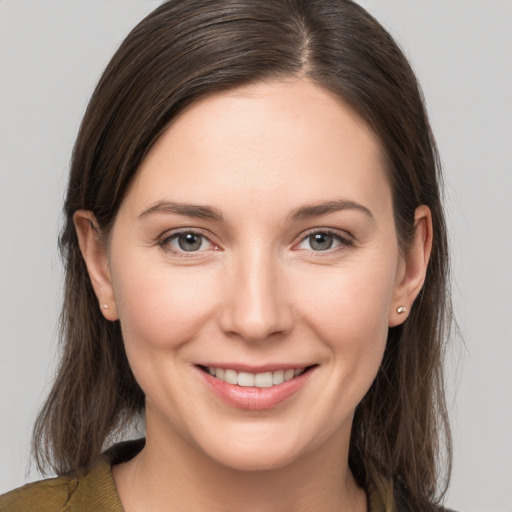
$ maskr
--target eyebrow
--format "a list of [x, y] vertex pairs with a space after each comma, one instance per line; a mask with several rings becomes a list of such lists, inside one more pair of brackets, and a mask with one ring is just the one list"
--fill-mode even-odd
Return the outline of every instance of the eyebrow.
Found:
[[170, 201], [159, 201], [146, 209], [139, 215], [139, 220], [155, 213], [169, 213], [181, 215], [194, 218], [222, 221], [223, 219], [222, 213], [217, 209], [212, 207], [192, 204], [188, 203], [181, 203]]
[[346, 210], [355, 210], [360, 211], [374, 221], [374, 217], [371, 211], [366, 207], [356, 202], [345, 200], [333, 200], [315, 204], [303, 206], [292, 211], [288, 217], [292, 220], [301, 220], [326, 215], [334, 212]]
[[[171, 201], [159, 201], [146, 209], [139, 215], [139, 220], [155, 213], [170, 213], [195, 218], [213, 220], [221, 222], [224, 220], [221, 211], [213, 207], [186, 203], [182, 203]], [[294, 221], [317, 217], [344, 210], [359, 210], [374, 221], [374, 216], [370, 210], [361, 204], [346, 200], [332, 200], [310, 205], [305, 205], [294, 210], [288, 215], [288, 220]]]

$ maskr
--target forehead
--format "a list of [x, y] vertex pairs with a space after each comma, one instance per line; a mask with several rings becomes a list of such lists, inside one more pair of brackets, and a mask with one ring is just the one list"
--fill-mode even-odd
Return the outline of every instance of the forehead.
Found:
[[371, 202], [389, 191], [380, 145], [377, 139], [356, 114], [332, 94], [319, 86], [303, 80], [291, 80], [255, 84], [210, 96], [193, 104], [174, 120], [150, 151], [139, 170], [127, 198], [133, 207], [144, 208], [166, 195], [177, 201], [193, 201], [199, 204], [213, 204], [225, 208], [278, 200], [283, 207], [293, 208], [294, 204], [343, 197]]

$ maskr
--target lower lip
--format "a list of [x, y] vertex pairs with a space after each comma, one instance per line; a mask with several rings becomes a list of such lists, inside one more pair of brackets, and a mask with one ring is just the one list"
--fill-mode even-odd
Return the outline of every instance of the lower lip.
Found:
[[290, 398], [302, 389], [315, 369], [310, 369], [299, 376], [275, 386], [265, 388], [251, 387], [246, 387], [230, 384], [209, 374], [198, 368], [197, 368], [208, 387], [213, 393], [229, 405], [237, 408], [251, 410], [261, 410], [273, 408]]

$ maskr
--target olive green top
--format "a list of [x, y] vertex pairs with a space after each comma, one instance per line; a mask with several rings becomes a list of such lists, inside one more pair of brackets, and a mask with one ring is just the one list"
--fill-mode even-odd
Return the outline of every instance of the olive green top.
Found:
[[[123, 508], [118, 495], [112, 475], [112, 466], [129, 460], [139, 452], [144, 445], [144, 440], [138, 440], [121, 443], [114, 446], [95, 461], [87, 474], [79, 475], [73, 473], [63, 476], [31, 483], [0, 496], [0, 512], [123, 512]], [[368, 508], [369, 512], [396, 512], [393, 497], [392, 486], [386, 481], [376, 482], [369, 491]]]

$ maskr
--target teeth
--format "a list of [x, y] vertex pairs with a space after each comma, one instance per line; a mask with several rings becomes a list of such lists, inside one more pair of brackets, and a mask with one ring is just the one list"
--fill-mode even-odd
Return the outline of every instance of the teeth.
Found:
[[284, 382], [284, 370], [279, 370], [274, 372], [273, 373], [273, 384], [276, 385], [280, 384]]
[[225, 371], [223, 380], [228, 383], [231, 384], [237, 384], [237, 371], [230, 369], [225, 370]]
[[264, 388], [273, 386], [273, 376], [272, 372], [265, 372], [267, 373], [256, 374], [254, 379], [254, 383], [256, 387]]
[[208, 367], [208, 371], [211, 375], [228, 383], [237, 385], [243, 387], [253, 387], [266, 388], [281, 384], [286, 381], [288, 381], [302, 374], [305, 370], [305, 368], [290, 369], [255, 374], [247, 372], [238, 372], [232, 369], [227, 369], [211, 367]]
[[255, 382], [255, 375], [247, 372], [239, 372], [237, 378], [237, 382], [239, 386], [247, 387], [251, 387], [254, 386]]
[[284, 376], [284, 380], [287, 381], [292, 379], [295, 375], [295, 370], [291, 369], [289, 369], [285, 371]]

